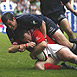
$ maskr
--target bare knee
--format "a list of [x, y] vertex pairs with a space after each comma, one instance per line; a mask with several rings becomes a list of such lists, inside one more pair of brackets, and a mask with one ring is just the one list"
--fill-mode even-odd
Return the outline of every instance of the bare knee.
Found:
[[36, 70], [37, 69], [40, 70], [44, 70], [44, 63], [42, 62], [36, 62], [34, 66]]

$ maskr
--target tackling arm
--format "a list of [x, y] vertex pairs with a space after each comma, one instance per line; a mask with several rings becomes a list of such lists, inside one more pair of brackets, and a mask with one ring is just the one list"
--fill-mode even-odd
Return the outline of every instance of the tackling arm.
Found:
[[42, 33], [40, 32], [41, 31], [36, 29], [33, 33], [32, 35], [33, 39], [33, 42], [34, 40], [37, 44], [36, 47], [35, 47], [33, 52], [31, 54], [32, 58], [36, 56], [38, 54], [42, 52], [47, 46], [47, 42], [46, 42], [44, 37]]
[[43, 41], [37, 45], [34, 49], [34, 51], [30, 54], [33, 59], [37, 56], [35, 55], [37, 55], [43, 51], [47, 46], [47, 42], [45, 41]]
[[32, 47], [32, 48], [37, 44], [35, 42], [31, 42], [29, 43], [17, 45], [11, 45], [9, 48], [8, 52], [11, 53], [15, 53], [19, 51], [20, 52], [24, 52], [26, 48]]
[[41, 24], [40, 30], [42, 33], [45, 39], [46, 37], [46, 25], [44, 21], [42, 21], [42, 26]]

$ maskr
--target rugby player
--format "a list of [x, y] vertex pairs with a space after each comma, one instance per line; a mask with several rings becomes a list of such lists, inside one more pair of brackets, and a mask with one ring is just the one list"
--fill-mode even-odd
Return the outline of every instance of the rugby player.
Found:
[[[20, 36], [18, 37], [19, 41], [15, 41], [11, 47], [9, 48], [9, 52], [12, 53], [17, 52], [19, 50], [22, 52], [26, 49], [24, 48], [28, 49], [31, 53], [32, 58], [34, 59], [34, 55], [36, 57], [37, 54], [33, 54], [36, 53], [33, 51], [37, 50], [37, 52], [42, 53], [40, 52], [44, 52], [46, 57], [47, 57], [47, 60], [45, 61], [39, 61], [41, 60], [36, 61], [35, 66], [35, 68], [43, 70], [54, 69], [59, 69], [63, 67], [61, 66], [51, 65], [54, 64], [58, 64], [60, 60], [61, 61], [69, 61], [69, 62], [77, 64], [77, 56], [70, 51], [70, 49], [64, 46], [58, 44], [54, 44], [56, 43], [47, 36], [47, 43], [48, 43], [46, 47], [45, 47], [46, 43], [45, 45], [45, 39], [41, 32], [39, 31], [41, 30], [35, 29], [31, 29], [29, 32], [25, 33], [27, 31], [23, 30], [21, 30], [23, 31], [18, 33], [20, 34], [16, 36]], [[32, 48], [33, 48], [34, 47], [34, 49], [32, 49], [30, 48], [29, 50], [29, 46], [29, 44], [30, 46], [32, 41], [36, 43], [35, 45], [33, 42]], [[39, 51], [39, 49], [42, 49], [42, 50], [43, 51]], [[27, 44], [23, 44], [27, 42], [28, 42]], [[74, 69], [74, 67], [72, 68], [71, 66], [71, 69]], [[35, 47], [35, 46], [36, 44], [38, 46]], [[65, 66], [68, 68], [70, 67]], [[43, 49], [41, 48], [45, 48], [44, 49]], [[23, 48], [24, 50], [22, 50]], [[21, 42], [23, 43], [20, 43]]]
[[[44, 16], [46, 16], [55, 22], [55, 23], [59, 25], [61, 30], [65, 31], [68, 36], [69, 36], [69, 40], [72, 42], [76, 42], [77, 44], [77, 40], [76, 37], [71, 29], [70, 25], [65, 15], [65, 10], [64, 6], [66, 6], [66, 8], [72, 12], [76, 17], [77, 15], [77, 11], [73, 9], [73, 8], [70, 3], [72, 1], [70, 0], [40, 0], [40, 5], [41, 11]], [[62, 4], [63, 4], [63, 5], [62, 6]]]
[[[15, 35], [19, 34], [18, 33], [17, 30], [18, 28], [21, 32], [21, 29], [27, 29], [28, 30], [35, 27], [41, 28], [40, 27], [44, 21], [44, 26], [41, 27], [44, 27], [44, 28], [42, 28], [40, 29], [46, 39], [46, 32], [47, 34], [50, 38], [52, 38], [60, 44], [68, 47], [74, 52], [72, 53], [77, 53], [76, 48], [77, 50], [77, 45], [74, 43], [69, 42], [60, 30], [54, 22], [50, 19], [42, 15], [30, 15], [32, 14], [25, 15], [21, 15], [14, 17], [11, 13], [7, 12], [9, 13], [5, 13], [4, 16], [3, 14], [1, 18], [3, 23], [7, 26], [7, 27], [6, 31], [8, 36], [9, 36], [10, 40], [12, 40], [12, 43], [15, 39]], [[46, 25], [46, 29], [45, 29], [45, 25]]]

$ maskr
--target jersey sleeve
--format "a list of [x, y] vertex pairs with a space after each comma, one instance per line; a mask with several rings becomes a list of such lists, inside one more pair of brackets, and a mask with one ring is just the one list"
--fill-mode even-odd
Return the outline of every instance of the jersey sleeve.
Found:
[[35, 30], [32, 34], [33, 41], [34, 41], [38, 44], [43, 41], [45, 41], [45, 39], [43, 35], [40, 31], [41, 30]]
[[31, 19], [30, 20], [31, 24], [35, 26], [36, 27], [40, 27], [42, 24], [42, 19], [41, 19], [38, 17], [34, 15], [31, 15]]
[[[33, 41], [34, 41], [38, 44], [43, 41], [45, 41], [45, 39], [43, 35], [40, 31], [41, 30], [34, 30], [34, 32], [32, 34]], [[57, 43], [48, 36], [46, 36], [47, 38], [47, 43], [50, 44], [55, 44]]]
[[18, 43], [19, 42], [15, 41], [11, 44], [14, 45], [18, 45]]
[[16, 39], [12, 44], [13, 45], [18, 45], [23, 44], [20, 40]]
[[18, 18], [17, 21], [18, 23], [26, 27], [26, 29], [30, 29], [34, 27], [35, 27], [39, 28], [42, 24], [42, 19], [40, 19], [40, 18], [36, 16], [31, 14], [32, 15], [24, 15]]

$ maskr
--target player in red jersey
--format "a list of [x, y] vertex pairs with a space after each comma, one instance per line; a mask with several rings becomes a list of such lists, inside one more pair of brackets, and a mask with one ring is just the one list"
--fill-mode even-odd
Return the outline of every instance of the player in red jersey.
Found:
[[[54, 44], [47, 44], [47, 46], [46, 45], [45, 39], [41, 32], [39, 32], [41, 31], [37, 29], [37, 30], [32, 29], [32, 31], [31, 29], [28, 33], [24, 33], [24, 34], [21, 38], [21, 36], [18, 38], [21, 39], [22, 42], [29, 42], [27, 44], [22, 44], [18, 45], [18, 48], [17, 46], [18, 49], [17, 49], [16, 48], [16, 45], [15, 47], [16, 51], [17, 50], [20, 49], [19, 50], [23, 51], [21, 50], [24, 49], [25, 51], [26, 46], [28, 48], [29, 47], [29, 43], [31, 43], [33, 40], [35, 44], [36, 43], [35, 45], [33, 43], [33, 47], [36, 45], [37, 45], [34, 49], [34, 51], [31, 50], [33, 49], [30, 49], [32, 58], [35, 58], [37, 54], [41, 53], [43, 50], [44, 52], [46, 55], [47, 57], [48, 55], [48, 57], [46, 61], [37, 61], [35, 64], [35, 68], [43, 70], [47, 69], [45, 70], [50, 69], [58, 69], [62, 66], [51, 65], [54, 64], [55, 64], [59, 62], [60, 61], [68, 61], [74, 63], [76, 63], [77, 65], [77, 56], [72, 53], [67, 47], [61, 45], [55, 44], [55, 43], [53, 40], [49, 41], [48, 40], [49, 39], [51, 38], [47, 37], [47, 42], [48, 43], [52, 43], [53, 41]], [[12, 47], [10, 47], [9, 52], [11, 52], [15, 50], [11, 48], [13, 48], [14, 48], [14, 44]], [[20, 34], [18, 35], [22, 35], [23, 31], [22, 33], [18, 33]], [[23, 38], [24, 35], [24, 39]]]

